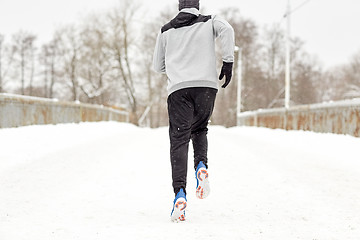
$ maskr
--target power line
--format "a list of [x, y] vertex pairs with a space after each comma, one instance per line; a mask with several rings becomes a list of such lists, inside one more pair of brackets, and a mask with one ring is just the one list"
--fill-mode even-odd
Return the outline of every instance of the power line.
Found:
[[284, 14], [283, 18], [284, 18], [288, 17], [286, 16], [289, 15], [295, 12], [311, 1], [312, 0], [307, 0], [305, 1], [296, 7], [292, 10]]

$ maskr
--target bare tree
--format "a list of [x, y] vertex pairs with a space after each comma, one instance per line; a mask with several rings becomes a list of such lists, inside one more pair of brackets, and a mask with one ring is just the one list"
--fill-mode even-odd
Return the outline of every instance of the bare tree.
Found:
[[54, 98], [56, 92], [55, 88], [55, 84], [58, 80], [60, 73], [59, 69], [60, 61], [60, 56], [61, 54], [59, 50], [59, 36], [55, 32], [53, 39], [49, 42], [45, 44], [41, 47], [41, 51], [39, 59], [43, 67], [42, 73], [43, 77], [44, 89], [44, 95], [49, 98]]
[[32, 96], [33, 94], [33, 85], [35, 70], [35, 62], [36, 48], [34, 44], [34, 40], [30, 40], [28, 44], [29, 48], [28, 59], [29, 57], [30, 64], [30, 68], [29, 85], [29, 95]]
[[316, 58], [312, 56], [304, 50], [304, 43], [301, 39], [297, 38], [293, 38], [291, 41], [292, 50], [291, 48], [291, 62], [292, 60], [291, 69], [291, 100], [293, 105], [305, 104], [309, 104], [318, 102], [321, 98], [317, 95], [318, 93], [316, 87], [321, 79], [322, 72], [321, 67]]
[[51, 41], [47, 46], [47, 53], [49, 58], [48, 65], [49, 72], [50, 76], [50, 82], [48, 90], [49, 90], [48, 96], [49, 98], [53, 98], [54, 90], [54, 86], [56, 79], [56, 74], [55, 65], [56, 61], [55, 61], [57, 53], [56, 44], [56, 42], [55, 41]]
[[41, 47], [41, 50], [39, 54], [39, 62], [42, 67], [43, 71], [42, 69], [41, 74], [43, 78], [43, 97], [48, 97], [49, 82], [50, 68], [52, 67], [49, 67], [50, 63], [50, 53], [48, 44], [46, 44]]
[[[31, 58], [31, 52], [34, 51], [34, 42], [36, 38], [36, 36], [26, 32], [22, 31], [19, 32], [13, 35], [13, 48], [15, 49], [15, 53], [17, 56], [18, 65], [20, 69], [21, 92], [22, 95], [25, 95], [25, 79], [27, 71], [28, 66], [29, 64], [31, 68], [32, 63], [31, 62], [35, 60]], [[30, 75], [32, 71], [30, 69]]]
[[58, 30], [57, 34], [59, 37], [59, 52], [61, 56], [60, 61], [61, 59], [64, 76], [64, 80], [67, 86], [71, 89], [72, 95], [72, 100], [79, 100], [79, 85], [78, 81], [80, 56], [81, 46], [80, 33], [79, 35], [78, 30], [74, 25], [70, 25], [66, 27]]
[[112, 69], [111, 58], [107, 48], [105, 26], [103, 22], [101, 21], [100, 16], [93, 16], [87, 20], [87, 24], [83, 28], [81, 32], [81, 44], [82, 44], [80, 73], [81, 79], [80, 86], [83, 92], [91, 103], [106, 104], [109, 99], [105, 99], [105, 94], [110, 87], [111, 81], [109, 74]]
[[261, 67], [264, 74], [264, 79], [263, 84], [258, 86], [261, 90], [263, 96], [262, 102], [259, 107], [263, 107], [268, 108], [279, 106], [283, 106], [283, 99], [279, 98], [284, 95], [284, 86], [283, 82], [284, 70], [284, 57], [285, 53], [284, 49], [283, 38], [284, 36], [283, 31], [278, 25], [274, 25], [269, 29], [265, 28], [262, 47], [262, 63]]
[[344, 79], [346, 83], [346, 88], [345, 86], [343, 97], [346, 98], [356, 98], [360, 97], [360, 51], [354, 55], [351, 59], [350, 64], [344, 68]]
[[137, 124], [138, 118], [138, 105], [135, 87], [135, 82], [133, 70], [133, 66], [131, 63], [131, 53], [136, 50], [136, 47], [134, 39], [134, 27], [135, 15], [138, 9], [136, 3], [130, 0], [124, 0], [121, 5], [108, 13], [109, 31], [109, 47], [112, 54], [112, 57], [115, 61], [115, 67], [118, 77], [121, 81], [123, 87], [132, 113], [131, 120], [132, 122]]
[[56, 80], [57, 76], [56, 67], [56, 61], [58, 54], [58, 39], [54, 39], [48, 44], [47, 49], [49, 58], [50, 58], [48, 63], [49, 65], [50, 80], [49, 93], [48, 97], [51, 98], [55, 97], [54, 96], [54, 87]]
[[298, 105], [301, 104], [310, 104], [318, 102], [321, 98], [317, 94], [318, 92], [316, 87], [317, 83], [321, 81], [321, 69], [315, 60], [311, 60], [311, 59], [304, 56], [303, 61], [296, 62], [293, 68], [293, 72], [291, 98], [294, 103]]
[[[155, 106], [158, 105], [158, 97], [161, 92], [155, 85], [154, 78], [158, 78], [160, 77], [155, 75], [152, 69], [153, 46], [155, 46], [156, 38], [156, 34], [158, 31], [158, 24], [149, 24], [143, 29], [143, 33], [144, 33], [142, 42], [141, 46], [139, 46], [142, 51], [141, 62], [143, 63], [143, 67], [141, 70], [143, 71], [142, 76], [146, 78], [147, 88], [147, 93], [148, 93], [143, 102], [147, 104], [145, 111], [150, 110], [147, 114], [148, 116], [150, 126], [154, 126], [154, 117], [153, 115]], [[146, 114], [146, 112], [143, 113]]]
[[343, 99], [343, 95], [347, 85], [345, 81], [344, 82], [345, 76], [345, 66], [335, 66], [322, 73], [321, 82], [320, 80], [317, 84], [317, 89], [320, 100], [321, 101], [334, 101], [338, 100]]

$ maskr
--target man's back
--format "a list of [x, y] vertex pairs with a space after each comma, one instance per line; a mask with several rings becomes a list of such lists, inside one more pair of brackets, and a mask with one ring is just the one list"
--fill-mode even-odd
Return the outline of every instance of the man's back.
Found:
[[[176, 17], [167, 24], [162, 27], [161, 34], [159, 34], [154, 56], [154, 69], [159, 72], [165, 72], [168, 77], [168, 90], [169, 94], [180, 89], [190, 87], [206, 87], [217, 88], [218, 83], [217, 78], [215, 48], [215, 37], [221, 36], [223, 44], [223, 61], [233, 62], [233, 49], [231, 48], [233, 41], [233, 32], [232, 28], [227, 22], [223, 21], [215, 16], [207, 16], [201, 15], [197, 9], [193, 8], [188, 8], [182, 10]], [[227, 35], [226, 31], [232, 32]]]

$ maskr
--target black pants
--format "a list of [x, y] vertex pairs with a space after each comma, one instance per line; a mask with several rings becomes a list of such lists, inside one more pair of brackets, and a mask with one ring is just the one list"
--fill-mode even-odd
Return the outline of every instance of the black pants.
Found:
[[172, 170], [173, 187], [175, 194], [182, 188], [186, 191], [187, 164], [188, 162], [188, 148], [190, 139], [192, 140], [194, 152], [194, 167], [196, 167], [201, 160], [207, 167], [207, 152], [208, 148], [207, 135], [207, 128], [208, 122], [212, 114], [217, 91], [216, 89], [203, 87], [192, 88], [187, 88], [179, 90], [169, 95], [167, 102], [168, 102], [169, 128], [170, 146], [170, 155]]

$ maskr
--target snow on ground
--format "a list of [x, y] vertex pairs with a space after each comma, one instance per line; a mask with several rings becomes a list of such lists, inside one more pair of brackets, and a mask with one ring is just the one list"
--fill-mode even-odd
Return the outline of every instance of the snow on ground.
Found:
[[23, 127], [14, 129], [0, 129], [0, 240], [64, 240], [81, 239], [85, 240], [134, 239], [260, 239], [347, 240], [360, 238], [360, 166], [359, 153], [360, 139], [349, 136], [243, 127], [231, 128], [212, 126], [209, 131], [209, 168], [212, 191], [208, 199], [200, 200], [195, 198], [195, 181], [192, 161], [189, 160], [187, 221], [183, 223], [172, 223], [170, 219], [173, 197], [171, 182], [167, 128], [154, 129], [138, 128], [129, 124], [109, 122], [89, 123]]

